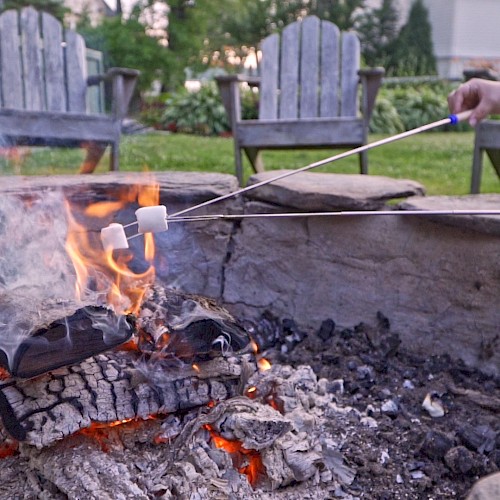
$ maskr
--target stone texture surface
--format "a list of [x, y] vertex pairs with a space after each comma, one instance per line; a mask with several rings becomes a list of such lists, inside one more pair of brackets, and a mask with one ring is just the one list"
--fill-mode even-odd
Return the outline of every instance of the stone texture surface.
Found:
[[478, 481], [474, 486], [468, 496], [466, 500], [491, 500], [500, 498], [500, 472], [499, 472], [483, 478]]
[[[230, 221], [171, 223], [168, 231], [156, 236], [157, 252], [155, 261], [158, 278], [168, 286], [221, 299], [240, 317], [256, 317], [267, 309], [282, 317], [292, 317], [303, 327], [317, 328], [324, 319], [331, 318], [341, 325], [350, 326], [364, 320], [371, 322], [379, 310], [385, 315], [408, 347], [428, 354], [447, 353], [491, 372], [499, 373], [500, 353], [498, 336], [500, 287], [498, 260], [500, 254], [496, 220], [471, 219], [464, 222], [464, 216], [453, 220], [459, 226], [450, 226], [447, 219], [431, 220], [427, 217], [348, 217], [296, 219], [257, 219], [234, 222]], [[70, 194], [70, 198], [85, 204], [89, 197], [104, 200], [139, 181], [148, 182], [147, 175], [112, 174], [88, 177], [6, 178], [0, 190], [31, 197], [45, 190], [52, 182]], [[166, 204], [170, 213], [237, 189], [237, 182], [231, 175], [166, 173], [156, 177], [161, 186], [161, 203]], [[245, 202], [246, 212], [293, 211], [303, 202], [307, 207], [309, 195], [300, 186], [286, 196], [292, 205], [279, 206], [283, 190], [278, 186], [265, 186], [273, 205], [252, 200]], [[495, 197], [488, 195], [451, 199], [445, 206], [441, 199], [415, 197], [407, 208], [498, 208]], [[47, 248], [55, 255], [49, 241], [51, 219], [61, 217], [57, 213], [47, 217], [47, 226], [34, 225], [42, 233], [38, 241], [22, 247], [37, 249], [46, 261]], [[229, 199], [195, 213], [227, 213], [242, 209], [241, 200]], [[113, 220], [124, 223], [134, 221], [133, 205], [118, 213]], [[9, 249], [1, 257], [19, 260], [11, 242], [5, 237], [2, 248]], [[111, 220], [90, 221], [91, 230], [97, 231]], [[140, 255], [143, 238], [132, 239], [134, 252]], [[346, 209], [338, 204], [322, 206], [323, 210]], [[9, 265], [0, 259], [0, 268], [9, 274]], [[363, 197], [356, 198], [351, 192], [351, 201], [362, 204]], [[23, 212], [29, 226], [29, 205]], [[370, 184], [372, 176], [363, 176], [361, 180]], [[63, 260], [49, 259], [54, 265]]]
[[[406, 201], [400, 204], [401, 208], [407, 210], [420, 210], [424, 211], [447, 210], [500, 210], [500, 194], [482, 194], [480, 195], [454, 196], [438, 196], [415, 198]], [[447, 216], [443, 215], [437, 215], [428, 217], [437, 222], [461, 228], [466, 228], [489, 234], [500, 236], [500, 215], [477, 215], [461, 216], [451, 215]]]
[[[373, 322], [378, 310], [390, 319], [392, 329], [398, 332], [406, 345], [419, 352], [431, 354], [446, 353], [497, 374], [500, 366], [500, 350], [497, 344], [500, 321], [498, 268], [499, 236], [434, 223], [425, 218], [392, 216], [386, 217], [314, 218], [302, 219], [245, 219], [234, 236], [234, 249], [225, 271], [224, 302], [232, 305], [237, 316], [257, 316], [267, 309], [280, 316], [294, 318], [301, 326], [318, 328], [323, 320], [331, 318], [339, 325], [351, 326], [358, 321]], [[273, 208], [253, 201], [246, 206], [249, 211], [266, 211]]]
[[[374, 210], [382, 208], [387, 200], [423, 195], [425, 190], [421, 184], [410, 180], [399, 180], [381, 176], [318, 173], [302, 172], [261, 187], [246, 194], [248, 198], [307, 211], [350, 210]], [[249, 179], [249, 184], [255, 184], [286, 172], [286, 170], [279, 171], [268, 171], [254, 175]]]

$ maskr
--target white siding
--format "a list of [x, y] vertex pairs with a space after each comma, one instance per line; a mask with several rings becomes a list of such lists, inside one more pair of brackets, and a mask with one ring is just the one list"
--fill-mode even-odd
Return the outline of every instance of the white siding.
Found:
[[68, 25], [73, 29], [75, 28], [78, 21], [83, 12], [87, 11], [92, 24], [95, 25], [106, 15], [106, 11], [110, 9], [104, 0], [65, 0], [64, 4], [67, 8], [71, 9], [71, 13], [68, 14], [65, 19]]
[[461, 79], [463, 70], [467, 68], [482, 68], [487, 67], [500, 71], [500, 2], [496, 0], [424, 0], [429, 11], [433, 32], [434, 49], [438, 64], [438, 71], [441, 76]]
[[[491, 68], [500, 72], [500, 0], [424, 0], [432, 27], [433, 44], [438, 66], [438, 71], [441, 76], [451, 78], [461, 78], [463, 70], [467, 68]], [[407, 20], [409, 11], [414, 0], [395, 0], [395, 4], [400, 14], [400, 23], [404, 24]], [[382, 0], [367, 0], [366, 6], [371, 8], [380, 7]]]

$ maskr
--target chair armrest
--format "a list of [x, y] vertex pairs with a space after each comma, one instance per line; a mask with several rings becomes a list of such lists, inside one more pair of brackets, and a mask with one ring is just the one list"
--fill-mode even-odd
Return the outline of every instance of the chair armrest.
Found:
[[253, 86], [258, 87], [261, 81], [261, 78], [257, 76], [250, 76], [239, 74], [233, 74], [227, 75], [216, 76], [215, 79], [218, 83], [233, 82], [243, 83], [248, 83], [249, 86]]
[[121, 119], [126, 116], [131, 98], [133, 94], [140, 72], [134, 69], [114, 67], [108, 70], [105, 74], [99, 75], [92, 75], [87, 78], [87, 86], [99, 85], [102, 82], [110, 82], [112, 86], [112, 114], [117, 119]]
[[230, 125], [234, 132], [234, 125], [241, 120], [241, 107], [239, 87], [239, 83], [246, 83], [252, 87], [258, 87], [260, 84], [260, 77], [255, 77], [243, 75], [234, 74], [214, 77], [217, 83], [224, 107], [228, 116]]
[[360, 69], [358, 72], [362, 86], [363, 95], [362, 100], [362, 107], [363, 117], [366, 123], [369, 123], [374, 107], [377, 94], [382, 82], [382, 79], [385, 74], [385, 69], [380, 67], [375, 68], [370, 68]]

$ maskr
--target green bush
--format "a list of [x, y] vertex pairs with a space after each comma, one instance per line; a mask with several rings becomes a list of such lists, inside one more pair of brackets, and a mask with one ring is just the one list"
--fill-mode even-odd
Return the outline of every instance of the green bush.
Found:
[[243, 119], [258, 119], [259, 98], [259, 94], [250, 90], [244, 90], [241, 94], [241, 111]]
[[404, 131], [405, 129], [397, 110], [393, 104], [391, 99], [381, 93], [377, 100], [370, 123], [370, 130], [372, 133], [393, 135]]
[[225, 132], [229, 131], [229, 122], [218, 91], [215, 84], [211, 83], [202, 86], [197, 92], [190, 92], [186, 90], [182, 90], [171, 95], [165, 102], [166, 109], [163, 115], [163, 123], [166, 128], [173, 131], [203, 135], [219, 135]]
[[392, 102], [397, 110], [406, 130], [409, 130], [425, 124], [433, 122], [445, 117], [449, 114], [446, 97], [445, 95], [441, 95], [433, 89], [425, 86], [418, 86], [420, 87], [399, 88], [394, 91]]
[[[446, 117], [449, 113], [447, 102], [447, 97], [453, 88], [452, 85], [442, 82], [435, 83], [403, 84], [393, 86], [386, 84], [381, 90], [377, 99], [373, 115], [370, 124], [370, 131], [374, 133], [393, 134], [406, 130], [410, 130]], [[460, 124], [456, 126], [449, 126], [438, 130], [463, 131], [469, 128], [467, 124]]]

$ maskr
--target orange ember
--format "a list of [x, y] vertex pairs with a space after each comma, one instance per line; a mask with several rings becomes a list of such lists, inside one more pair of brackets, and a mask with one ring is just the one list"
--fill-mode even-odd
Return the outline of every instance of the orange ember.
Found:
[[252, 338], [251, 341], [251, 346], [254, 353], [255, 354], [257, 354], [259, 351], [259, 349], [257, 344]]
[[271, 369], [271, 364], [267, 359], [263, 358], [262, 358], [257, 361], [257, 363], [258, 367], [261, 372], [266, 371]]
[[126, 419], [107, 423], [99, 422], [92, 422], [90, 426], [79, 431], [76, 433], [78, 434], [86, 436], [96, 441], [100, 446], [103, 452], [108, 452], [111, 446], [115, 443], [119, 442], [118, 436], [112, 433], [114, 428], [128, 424], [131, 425], [138, 425], [139, 420], [131, 419]]
[[260, 453], [256, 450], [249, 450], [243, 447], [242, 443], [238, 441], [228, 440], [220, 436], [212, 429], [210, 425], [205, 425], [204, 428], [209, 431], [210, 434], [215, 446], [220, 449], [223, 449], [230, 454], [234, 467], [242, 474], [246, 475], [250, 484], [255, 488], [257, 485], [261, 477], [264, 476], [266, 471]]
[[4, 442], [0, 447], [0, 459], [2, 459], [13, 455], [17, 452], [19, 443], [17, 441], [10, 439], [8, 439], [4, 441]]
[[0, 368], [0, 380], [6, 380], [11, 378], [11, 376], [9, 372], [5, 369], [1, 367]]
[[[66, 243], [66, 250], [72, 261], [76, 274], [75, 292], [77, 300], [84, 300], [90, 293], [96, 293], [119, 314], [137, 314], [139, 310], [146, 292], [155, 279], [155, 269], [153, 263], [155, 256], [154, 236], [150, 233], [144, 234], [144, 259], [148, 266], [144, 272], [136, 272], [131, 269], [131, 263], [134, 257], [129, 250], [104, 250], [97, 232], [90, 232], [77, 221], [76, 208], [74, 215], [72, 207], [67, 204], [68, 222], [69, 227]], [[140, 206], [151, 206], [159, 203], [159, 184], [148, 185], [132, 187], [119, 193], [119, 199], [115, 201], [98, 202], [85, 207], [82, 212], [84, 216], [97, 218], [100, 226], [105, 227], [113, 219], [113, 215], [128, 204], [135, 202]]]

